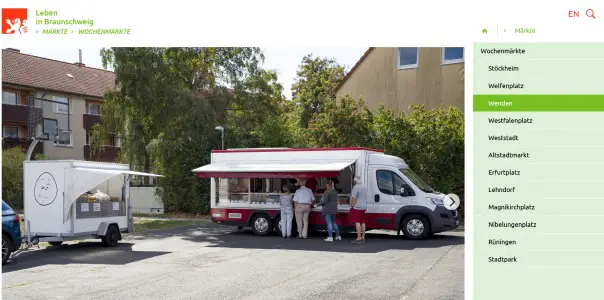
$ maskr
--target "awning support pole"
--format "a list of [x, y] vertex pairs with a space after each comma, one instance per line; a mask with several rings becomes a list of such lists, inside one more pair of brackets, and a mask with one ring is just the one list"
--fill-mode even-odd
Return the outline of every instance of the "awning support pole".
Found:
[[133, 220], [131, 202], [129, 188], [130, 190], [130, 181], [131, 175], [127, 175], [125, 179], [124, 184], [122, 191], [122, 198], [125, 199], [127, 213], [128, 225], [128, 232], [134, 232], [133, 225]]
[[26, 156], [26, 160], [29, 161], [31, 160], [31, 157], [36, 146], [40, 139], [34, 138], [32, 142], [28, 148], [27, 154]]

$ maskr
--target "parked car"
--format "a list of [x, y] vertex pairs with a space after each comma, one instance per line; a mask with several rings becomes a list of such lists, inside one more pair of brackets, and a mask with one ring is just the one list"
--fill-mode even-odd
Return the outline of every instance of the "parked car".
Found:
[[20, 219], [19, 214], [3, 201], [2, 202], [2, 264], [4, 265], [8, 260], [13, 252], [20, 248], [21, 244], [21, 238]]

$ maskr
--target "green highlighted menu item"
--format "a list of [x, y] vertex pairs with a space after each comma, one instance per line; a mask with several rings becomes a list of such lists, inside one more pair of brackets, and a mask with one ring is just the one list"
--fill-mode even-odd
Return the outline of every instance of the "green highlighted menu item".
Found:
[[604, 299], [600, 287], [604, 271], [604, 148], [604, 44], [475, 44], [474, 55], [474, 247], [474, 300], [593, 299]]

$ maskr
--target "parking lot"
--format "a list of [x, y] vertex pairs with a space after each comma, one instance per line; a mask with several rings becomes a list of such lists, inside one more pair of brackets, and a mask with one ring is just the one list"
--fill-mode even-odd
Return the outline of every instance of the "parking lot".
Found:
[[285, 240], [277, 236], [259, 237], [248, 231], [210, 224], [203, 224], [128, 235], [114, 248], [104, 248], [96, 241], [78, 243], [18, 253], [8, 265], [3, 266], [2, 282], [4, 299], [281, 299], [393, 299], [418, 300], [445, 299], [458, 300], [464, 297], [464, 236], [462, 232], [443, 233], [425, 241], [409, 241], [390, 233], [367, 233], [367, 244], [349, 244], [353, 236], [345, 236], [343, 241], [331, 243], [323, 242], [323, 236], [314, 235], [307, 240]]

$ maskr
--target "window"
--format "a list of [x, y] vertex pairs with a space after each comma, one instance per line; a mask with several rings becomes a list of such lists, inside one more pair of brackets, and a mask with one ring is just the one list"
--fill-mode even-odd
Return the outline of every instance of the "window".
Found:
[[443, 64], [447, 64], [460, 63], [464, 61], [464, 48], [462, 47], [444, 47], [442, 50], [442, 62]]
[[400, 195], [400, 189], [404, 187], [408, 187], [407, 183], [398, 175], [392, 171], [384, 170], [378, 170], [376, 173], [378, 188], [382, 193], [390, 195]]
[[418, 48], [416, 47], [402, 47], [398, 48], [398, 69], [403, 69], [416, 68], [418, 65]]
[[17, 105], [17, 101], [18, 97], [17, 98], [17, 93], [11, 92], [3, 91], [2, 96], [2, 103], [5, 104], [13, 105]]
[[428, 193], [435, 193], [436, 191], [431, 187], [419, 176], [409, 168], [402, 168], [404, 169], [400, 169], [401, 173], [402, 173], [410, 180], [421, 190]]
[[69, 99], [66, 97], [53, 96], [53, 100], [59, 102], [64, 103], [66, 104], [62, 104], [54, 103], [54, 112], [57, 113], [68, 114], [69, 112]]
[[[219, 202], [226, 203], [243, 204], [247, 204], [249, 200], [249, 179], [245, 178], [221, 178], [218, 180], [219, 184]], [[226, 190], [224, 189], [226, 184]]]
[[266, 192], [266, 179], [264, 178], [252, 178], [251, 181], [251, 192], [254, 193], [262, 193]]
[[87, 110], [88, 114], [93, 115], [100, 115], [101, 113], [101, 104], [95, 103], [87, 103]]
[[43, 133], [48, 135], [48, 137], [52, 139], [53, 138], [58, 134], [58, 123], [56, 119], [44, 119], [43, 122]]
[[59, 130], [57, 135], [55, 136], [54, 141], [55, 146], [68, 146], [66, 147], [72, 146], [71, 142], [72, 138], [72, 136], [71, 138], [72, 132], [68, 130]]
[[3, 137], [6, 138], [12, 139], [16, 139], [20, 138], [18, 136], [19, 128], [15, 126], [3, 126]]

